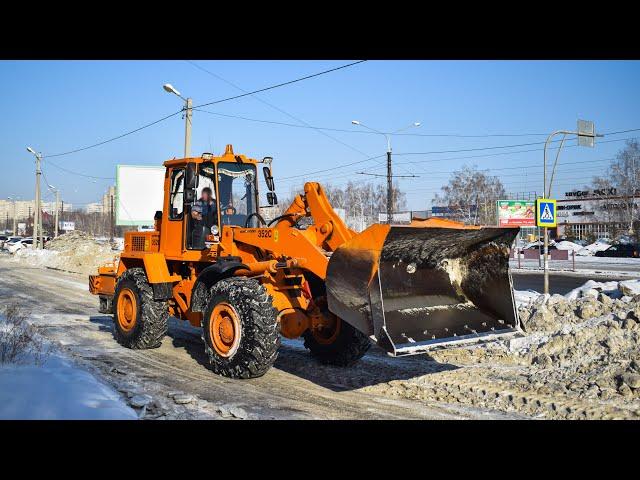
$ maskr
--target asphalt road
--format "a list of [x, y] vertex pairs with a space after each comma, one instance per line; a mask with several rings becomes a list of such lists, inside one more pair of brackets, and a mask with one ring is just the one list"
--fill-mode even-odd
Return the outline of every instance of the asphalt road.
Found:
[[[587, 282], [590, 278], [584, 275], [558, 274], [550, 274], [549, 278], [550, 294], [561, 294], [563, 295]], [[539, 292], [543, 292], [543, 276], [542, 272], [538, 273], [512, 273], [514, 288], [517, 290], [526, 290], [530, 289]], [[600, 282], [626, 280], [630, 277], [602, 277], [598, 276], [596, 280]]]

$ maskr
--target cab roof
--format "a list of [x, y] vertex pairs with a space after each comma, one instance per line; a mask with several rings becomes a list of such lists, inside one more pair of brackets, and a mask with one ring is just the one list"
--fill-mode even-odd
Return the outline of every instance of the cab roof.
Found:
[[215, 162], [232, 161], [243, 163], [248, 163], [255, 164], [259, 162], [252, 158], [247, 157], [244, 155], [236, 155], [231, 144], [227, 144], [223, 155], [219, 156], [215, 156], [209, 153], [204, 153], [199, 157], [175, 158], [164, 162], [163, 166], [167, 167], [183, 165], [190, 163], [201, 163], [211, 161]]

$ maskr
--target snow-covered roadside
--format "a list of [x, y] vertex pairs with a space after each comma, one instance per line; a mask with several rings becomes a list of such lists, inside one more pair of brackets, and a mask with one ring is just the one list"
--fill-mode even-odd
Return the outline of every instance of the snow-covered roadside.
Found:
[[25, 365], [8, 364], [0, 366], [0, 419], [83, 419], [87, 420], [110, 419], [137, 419], [136, 413], [123, 401], [118, 393], [87, 372], [77, 367], [68, 360], [58, 355], [50, 355], [42, 366], [30, 363]]
[[[0, 419], [19, 419], [23, 420], [48, 419], [138, 419], [137, 413], [128, 406], [117, 392], [52, 348], [48, 341], [38, 336], [36, 349], [31, 347], [31, 340], [35, 340], [33, 331], [25, 333], [29, 325], [10, 321], [4, 315], [0, 315], [0, 351], [4, 353], [4, 363], [0, 362]], [[11, 355], [6, 352], [20, 350], [20, 355]]]

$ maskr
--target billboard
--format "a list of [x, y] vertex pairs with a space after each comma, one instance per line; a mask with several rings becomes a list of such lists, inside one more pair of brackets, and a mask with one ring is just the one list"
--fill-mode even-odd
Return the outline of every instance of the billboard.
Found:
[[513, 227], [517, 226], [524, 227], [536, 227], [535, 208], [535, 201], [515, 200], [497, 200], [497, 208], [498, 226], [503, 227]]
[[116, 217], [116, 224], [120, 226], [130, 226], [153, 225], [155, 211], [162, 210], [164, 197], [164, 184], [165, 168], [152, 166], [117, 165], [115, 209]]
[[59, 224], [59, 229], [65, 231], [71, 231], [75, 230], [75, 222], [69, 221], [60, 221]]

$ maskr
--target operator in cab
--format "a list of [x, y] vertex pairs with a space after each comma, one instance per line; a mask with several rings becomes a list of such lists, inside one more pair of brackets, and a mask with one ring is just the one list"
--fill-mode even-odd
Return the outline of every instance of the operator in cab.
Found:
[[198, 246], [204, 247], [204, 242], [213, 225], [217, 225], [217, 207], [213, 197], [211, 188], [206, 187], [202, 189], [201, 198], [195, 202], [191, 210], [193, 230], [192, 244], [194, 248]]

